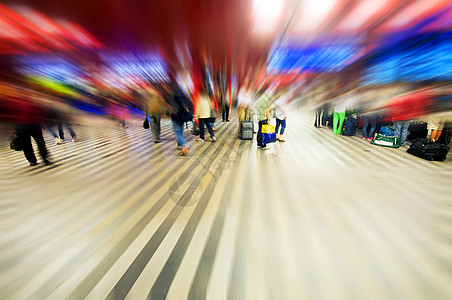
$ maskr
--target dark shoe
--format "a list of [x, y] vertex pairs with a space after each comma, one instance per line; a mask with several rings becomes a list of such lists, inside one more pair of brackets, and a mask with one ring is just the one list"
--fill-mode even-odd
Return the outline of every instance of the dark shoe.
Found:
[[35, 162], [32, 162], [31, 161], [30, 166], [35, 166], [39, 163]]
[[53, 163], [49, 161], [50, 160], [45, 159], [44, 161], [45, 165], [50, 165]]
[[227, 120], [227, 122], [230, 122], [230, 120]]
[[161, 143], [161, 141], [160, 140], [156, 140], [156, 141], [153, 142], [155, 143]]

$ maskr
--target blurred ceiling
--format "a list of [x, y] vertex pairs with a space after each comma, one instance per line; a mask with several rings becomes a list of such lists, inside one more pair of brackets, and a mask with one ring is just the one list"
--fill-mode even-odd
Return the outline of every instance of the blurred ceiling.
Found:
[[[391, 33], [412, 30], [418, 27], [450, 30], [452, 24], [447, 16], [451, 14], [451, 0], [287, 0], [275, 1], [261, 0], [224, 0], [220, 1], [204, 0], [64, 0], [24, 0], [22, 1], [4, 1], [0, 8], [0, 19], [4, 32], [0, 31], [0, 49], [3, 54], [19, 54], [24, 52], [54, 50], [69, 51], [76, 49], [103, 49], [132, 52], [147, 49], [160, 50], [173, 69], [183, 69], [190, 65], [198, 65], [205, 60], [209, 61], [213, 72], [233, 68], [240, 79], [246, 75], [259, 76], [272, 50], [284, 44], [304, 45], [338, 39], [345, 41], [358, 41], [364, 48], [363, 54], [380, 43], [380, 38]], [[52, 30], [47, 23], [52, 23], [62, 30]], [[40, 28], [27, 27], [27, 20]]]

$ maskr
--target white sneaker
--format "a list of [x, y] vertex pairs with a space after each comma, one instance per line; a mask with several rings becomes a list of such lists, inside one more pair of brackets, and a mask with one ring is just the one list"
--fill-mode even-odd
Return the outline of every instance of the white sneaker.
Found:
[[56, 145], [62, 144], [63, 142], [63, 140], [57, 137], [56, 139], [55, 137], [55, 141]]
[[216, 137], [212, 137], [212, 142], [216, 142]]
[[197, 138], [197, 141], [201, 141], [204, 142], [204, 140], [200, 138]]
[[72, 142], [77, 142], [78, 141], [77, 137], [74, 137], [72, 140]]

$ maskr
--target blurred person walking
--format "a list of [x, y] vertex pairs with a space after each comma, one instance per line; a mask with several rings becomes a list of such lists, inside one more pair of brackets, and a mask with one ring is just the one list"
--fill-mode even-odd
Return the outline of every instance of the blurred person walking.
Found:
[[274, 108], [274, 114], [276, 121], [276, 125], [275, 129], [276, 135], [276, 139], [281, 142], [286, 142], [284, 138], [283, 137], [286, 126], [286, 121], [287, 117], [286, 113], [282, 107], [280, 106], [282, 105], [276, 105]]
[[171, 109], [171, 117], [173, 129], [176, 137], [177, 149], [181, 151], [180, 154], [182, 156], [187, 155], [189, 148], [187, 143], [183, 136], [184, 124], [185, 123], [193, 120], [192, 107], [190, 100], [185, 95], [175, 83], [171, 85], [163, 85], [165, 101], [170, 105]]
[[262, 125], [265, 125], [270, 124], [270, 115], [269, 108], [270, 100], [269, 95], [265, 92], [265, 88], [258, 92], [257, 98], [258, 100], [256, 101], [255, 106], [257, 113], [258, 126], [257, 139], [257, 145], [260, 149], [265, 150], [270, 149], [266, 147], [266, 144], [263, 144], [262, 129]]
[[226, 97], [223, 97], [223, 93], [221, 98], [222, 106], [222, 121], [225, 122], [230, 122], [229, 119], [229, 112], [230, 108], [228, 98], [229, 100], [229, 92], [224, 96]]
[[215, 106], [213, 102], [210, 98], [206, 90], [204, 88], [199, 91], [198, 99], [196, 102], [196, 106], [195, 119], [198, 119], [199, 123], [200, 136], [200, 140], [203, 141], [205, 140], [205, 130], [204, 125], [206, 126], [209, 133], [213, 142], [215, 142], [216, 138], [211, 124], [212, 118], [212, 112]]
[[58, 129], [58, 136], [56, 133], [53, 129], [52, 126], [54, 124], [46, 123], [46, 127], [55, 139], [56, 144], [62, 144], [64, 141], [64, 137], [63, 124], [69, 132], [71, 136], [72, 140], [72, 142], [77, 142], [78, 140], [76, 135], [71, 126], [68, 122], [58, 121], [56, 122]]
[[150, 90], [147, 99], [146, 98], [147, 115], [149, 118], [149, 123], [153, 137], [154, 143], [160, 143], [161, 125], [161, 118], [165, 113], [165, 109], [163, 101], [160, 95], [154, 90]]
[[43, 162], [47, 165], [51, 164], [48, 158], [48, 153], [43, 135], [44, 125], [44, 119], [48, 112], [40, 105], [32, 100], [34, 92], [29, 90], [30, 99], [24, 99], [21, 97], [15, 97], [12, 100], [14, 104], [14, 109], [13, 124], [11, 132], [17, 134], [19, 143], [21, 144], [23, 151], [25, 157], [31, 166], [34, 166], [38, 164], [31, 141], [31, 136], [35, 140], [42, 158]]

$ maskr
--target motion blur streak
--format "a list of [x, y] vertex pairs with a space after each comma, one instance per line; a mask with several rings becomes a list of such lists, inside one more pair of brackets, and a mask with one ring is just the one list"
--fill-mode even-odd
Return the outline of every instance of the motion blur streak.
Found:
[[0, 6], [0, 299], [15, 299], [448, 299], [452, 293], [451, 218], [452, 128], [452, 0], [132, 0], [4, 0]]

